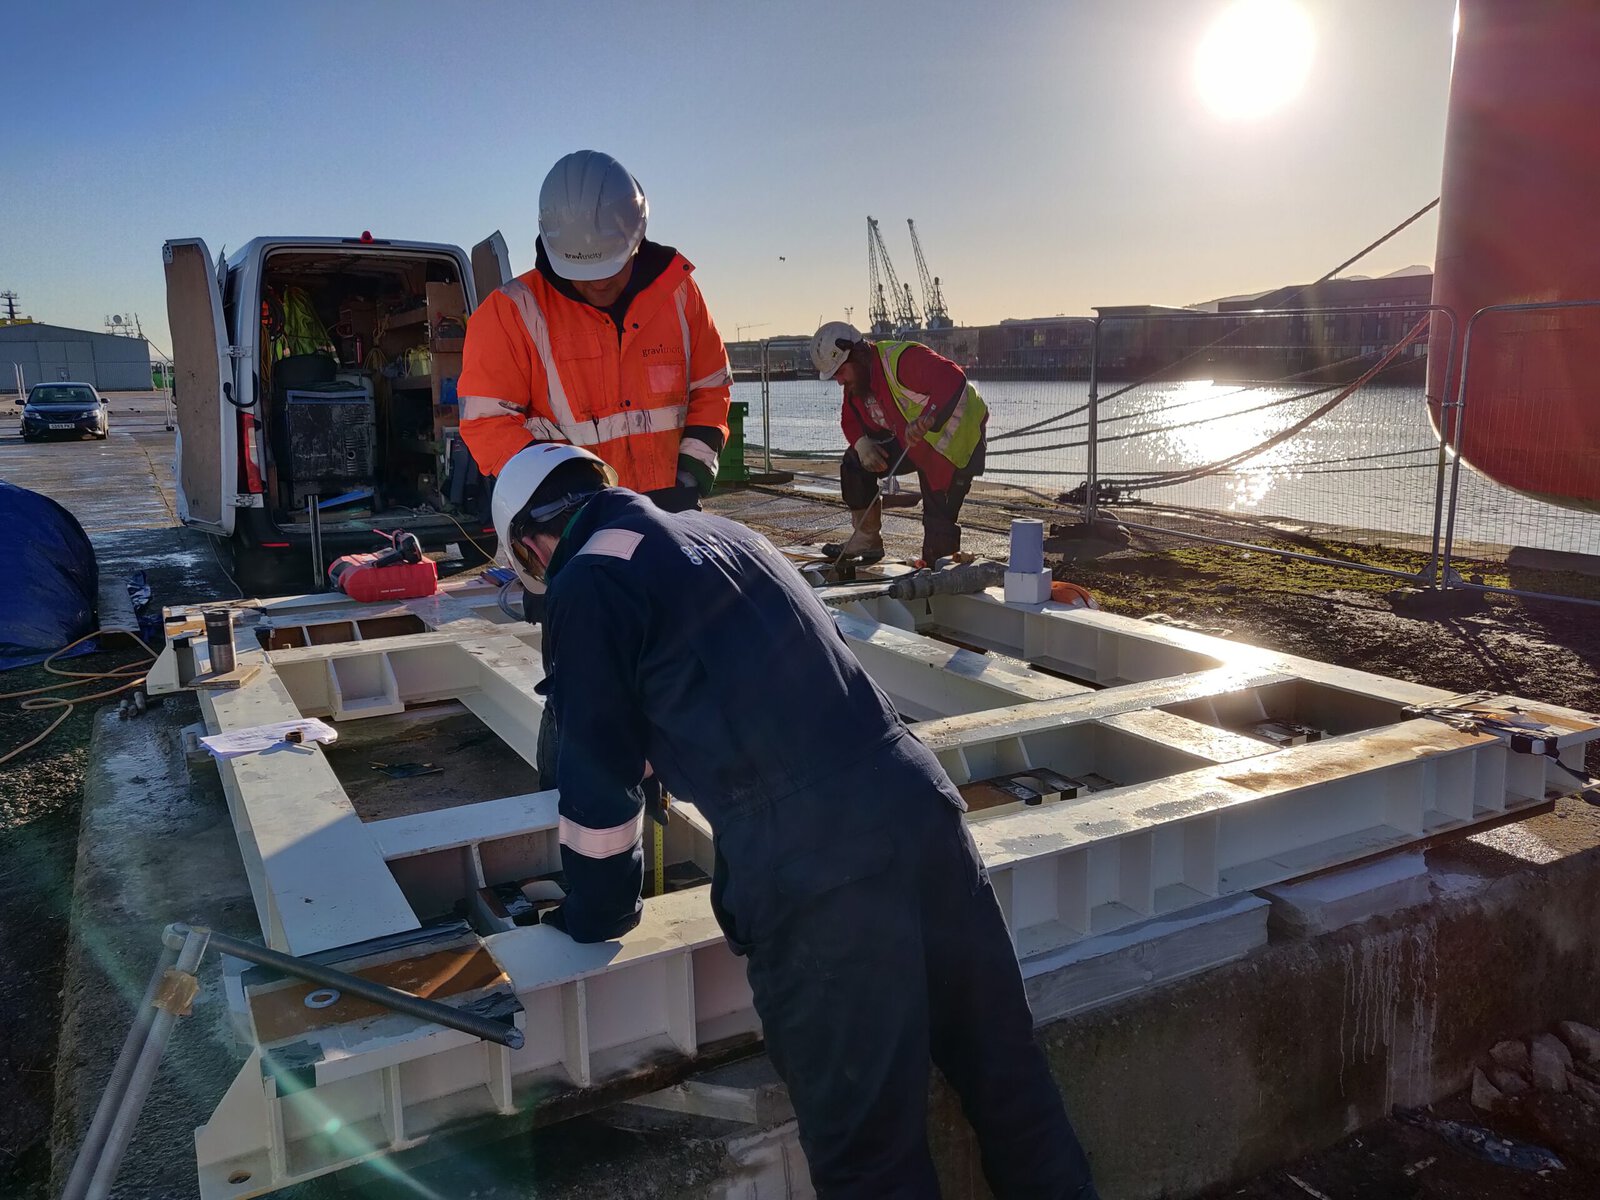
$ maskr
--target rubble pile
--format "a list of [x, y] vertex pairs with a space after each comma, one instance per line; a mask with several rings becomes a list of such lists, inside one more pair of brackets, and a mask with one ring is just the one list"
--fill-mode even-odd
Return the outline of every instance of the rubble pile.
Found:
[[1495, 1124], [1550, 1146], [1570, 1160], [1600, 1167], [1600, 1029], [1578, 1021], [1561, 1021], [1551, 1030], [1523, 1039], [1504, 1040], [1489, 1048], [1486, 1060], [1473, 1071], [1470, 1096], [1473, 1107], [1501, 1118]]

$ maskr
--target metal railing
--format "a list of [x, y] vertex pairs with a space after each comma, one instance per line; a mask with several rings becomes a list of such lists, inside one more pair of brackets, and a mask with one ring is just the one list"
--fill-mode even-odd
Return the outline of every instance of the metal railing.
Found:
[[[1505, 546], [1516, 552], [1512, 540], [1527, 536], [1527, 528], [1501, 501], [1521, 493], [1497, 484], [1490, 490], [1476, 472], [1466, 475], [1471, 499], [1464, 498], [1462, 464], [1471, 457], [1462, 452], [1468, 418], [1473, 416], [1471, 395], [1474, 343], [1492, 335], [1484, 330], [1496, 317], [1512, 314], [1559, 314], [1600, 310], [1600, 298], [1487, 305], [1471, 315], [1461, 341], [1461, 372], [1448, 406], [1454, 410], [1450, 445], [1452, 461], [1448, 499], [1440, 499], [1445, 522], [1443, 561], [1445, 580], [1449, 586], [1544, 600], [1561, 600], [1600, 606], [1600, 599], [1514, 586], [1502, 587], [1462, 579], [1451, 565], [1458, 556], [1457, 537], [1465, 519], [1473, 519], [1476, 529], [1475, 548], [1482, 557], [1482, 546]], [[1592, 558], [1600, 555], [1600, 512], [1546, 505], [1540, 510], [1547, 542], [1552, 525], [1560, 534], [1565, 547], [1557, 552]], [[1522, 428], [1515, 433], [1525, 442], [1530, 427], [1537, 431], [1542, 418], [1545, 423], [1544, 437], [1551, 443], [1567, 432], [1550, 425], [1550, 408], [1524, 404], [1510, 418]], [[1502, 369], [1531, 348], [1520, 345], [1497, 359]], [[1589, 468], [1593, 477], [1600, 481], [1599, 457]], [[1600, 322], [1596, 322], [1590, 336], [1600, 346]], [[1491, 504], [1495, 510], [1491, 516], [1475, 511]], [[1551, 444], [1552, 459], [1562, 448]], [[1559, 334], [1564, 331], [1555, 327], [1542, 332]], [[1544, 569], [1553, 573], [1560, 569], [1553, 565]]]

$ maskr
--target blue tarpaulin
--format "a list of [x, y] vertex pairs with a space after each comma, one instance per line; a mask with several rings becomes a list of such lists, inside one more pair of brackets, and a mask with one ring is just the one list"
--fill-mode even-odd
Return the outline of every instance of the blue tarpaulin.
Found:
[[61, 505], [43, 495], [0, 481], [0, 670], [36, 662], [95, 629], [98, 580], [94, 550], [77, 519]]

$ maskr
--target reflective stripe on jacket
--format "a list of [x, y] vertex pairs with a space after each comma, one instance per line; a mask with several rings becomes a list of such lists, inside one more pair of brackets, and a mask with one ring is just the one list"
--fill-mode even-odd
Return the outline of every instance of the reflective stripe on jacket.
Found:
[[[930, 429], [924, 439], [931, 448], [958, 469], [966, 467], [983, 436], [987, 408], [974, 386], [967, 381], [953, 408], [941, 427]], [[908, 424], [916, 419], [930, 403], [930, 396], [909, 389], [901, 381], [898, 374], [899, 359], [905, 351], [921, 344], [907, 341], [878, 341], [875, 346], [882, 368], [884, 381], [904, 421]]]
[[644, 492], [674, 485], [680, 452], [716, 471], [717, 449], [682, 433], [686, 425], [717, 429], [726, 435], [731, 378], [723, 345], [684, 257], [675, 255], [669, 267], [632, 300], [620, 332], [606, 313], [560, 294], [537, 269], [516, 278], [490, 296], [469, 319], [459, 392], [462, 437], [483, 473], [494, 476], [514, 453], [534, 441], [560, 441], [585, 446], [616, 469], [621, 485]]
[[875, 866], [862, 859], [919, 845], [919, 828], [964, 803], [929, 751], [915, 739], [849, 649], [834, 622], [845, 619], [822, 604], [794, 566], [757, 532], [709, 513], [669, 514], [623, 489], [607, 489], [588, 501], [564, 532], [550, 564], [542, 653], [547, 677], [540, 686], [553, 713], [560, 746], [556, 765], [567, 928], [579, 942], [611, 938], [631, 927], [641, 904], [643, 782], [652, 770], [675, 799], [693, 804], [717, 832], [711, 903], [734, 947], [768, 936], [786, 909]]

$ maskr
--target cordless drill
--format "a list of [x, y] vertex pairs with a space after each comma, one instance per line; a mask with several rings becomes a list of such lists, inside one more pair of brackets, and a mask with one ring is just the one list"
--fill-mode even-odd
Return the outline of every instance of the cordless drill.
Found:
[[374, 529], [377, 535], [388, 540], [389, 548], [378, 552], [347, 555], [336, 559], [329, 567], [329, 579], [334, 586], [354, 599], [365, 602], [419, 597], [434, 594], [437, 589], [437, 569], [434, 562], [424, 557], [419, 540], [414, 534], [404, 530], [395, 530], [389, 533]]

